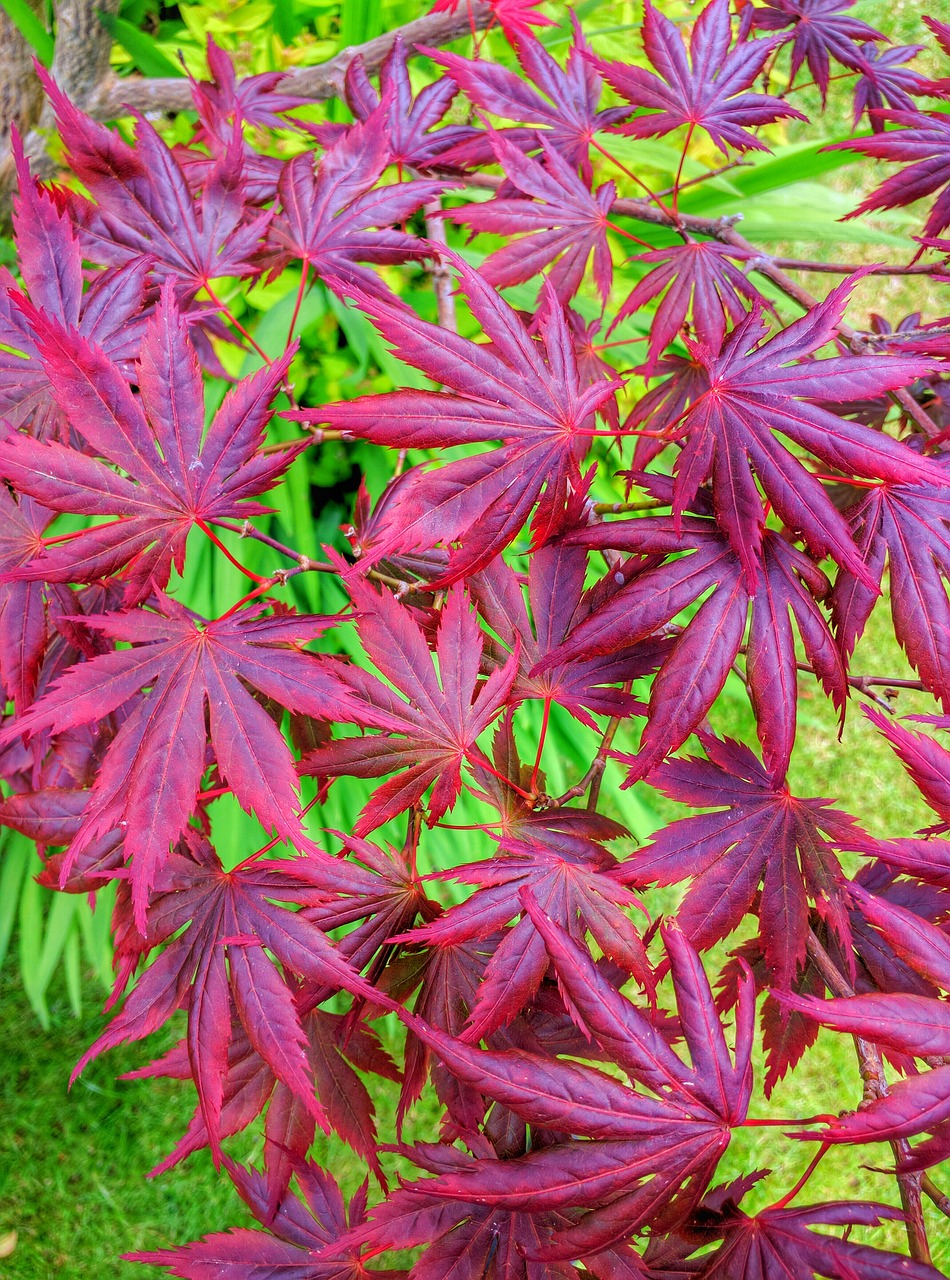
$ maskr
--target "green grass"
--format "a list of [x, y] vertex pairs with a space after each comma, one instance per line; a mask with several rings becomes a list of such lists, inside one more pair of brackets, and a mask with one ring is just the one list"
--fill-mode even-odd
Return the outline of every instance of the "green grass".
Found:
[[[15, 1229], [19, 1244], [10, 1258], [0, 1262], [2, 1280], [97, 1280], [108, 1277], [125, 1280], [149, 1274], [145, 1268], [117, 1261], [119, 1253], [139, 1248], [158, 1248], [247, 1220], [241, 1204], [224, 1179], [218, 1179], [206, 1154], [200, 1152], [183, 1167], [154, 1182], [146, 1182], [147, 1171], [168, 1153], [187, 1123], [193, 1105], [187, 1088], [169, 1082], [117, 1081], [115, 1076], [148, 1060], [141, 1046], [116, 1052], [91, 1065], [69, 1093], [66, 1086], [72, 1066], [103, 1026], [103, 1018], [90, 1014], [75, 1019], [63, 997], [50, 999], [50, 1032], [42, 1033], [11, 969], [0, 978], [0, 1043], [4, 1044], [0, 1089], [0, 1233]], [[172, 1042], [157, 1035], [156, 1054]], [[88, 1006], [98, 999], [98, 991], [90, 988]]]

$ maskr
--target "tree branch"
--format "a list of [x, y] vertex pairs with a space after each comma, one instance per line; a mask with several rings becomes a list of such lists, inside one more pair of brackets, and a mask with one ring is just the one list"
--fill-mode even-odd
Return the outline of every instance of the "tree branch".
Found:
[[779, 268], [815, 273], [849, 275], [859, 270], [865, 270], [867, 275], [878, 276], [888, 276], [927, 275], [946, 276], [950, 271], [944, 262], [936, 262], [924, 264], [917, 263], [908, 265], [890, 264], [876, 264], [867, 268], [857, 264], [849, 264], [796, 259], [792, 258], [774, 257], [770, 260]]
[[[910, 1253], [915, 1260], [930, 1263], [931, 1255], [923, 1216], [921, 1174], [898, 1174], [897, 1178], [905, 1219], [905, 1225]], [[881, 1055], [876, 1045], [861, 1037], [853, 1036], [864, 1088], [865, 1103], [887, 1095], [887, 1085]], [[813, 931], [809, 930], [806, 944], [808, 953], [829, 989], [837, 997], [852, 997], [855, 993], [854, 989]], [[900, 1139], [889, 1143], [898, 1163], [910, 1154], [911, 1149], [906, 1139]]]
[[[378, 71], [398, 36], [411, 49], [417, 44], [441, 46], [488, 26], [494, 13], [485, 0], [468, 0], [453, 13], [428, 14], [362, 44], [346, 48], [324, 63], [290, 70], [281, 86], [282, 91], [319, 101], [341, 95], [347, 67], [358, 56], [362, 57], [367, 73], [371, 75]], [[143, 112], [174, 112], [191, 108], [193, 104], [187, 79], [140, 78], [112, 79], [100, 84], [98, 93], [88, 109], [97, 119], [111, 119], [125, 114], [127, 105]]]
[[[172, 113], [193, 108], [189, 81], [185, 78], [118, 78], [108, 70], [112, 39], [98, 19], [98, 10], [118, 11], [118, 0], [63, 0], [57, 9], [57, 33], [52, 73], [55, 80], [79, 108], [100, 121], [125, 116], [130, 108], [143, 113]], [[494, 13], [485, 0], [467, 0], [456, 13], [428, 14], [360, 45], [348, 47], [321, 65], [288, 70], [282, 90], [319, 102], [342, 94], [346, 70], [355, 57], [361, 56], [369, 75], [378, 71], [398, 36], [411, 49], [417, 44], [441, 46], [489, 25]], [[25, 149], [39, 178], [48, 176], [56, 170], [47, 150], [48, 137], [56, 128], [51, 108], [46, 103], [39, 124], [25, 138]], [[7, 206], [15, 174], [9, 153], [0, 162], [0, 199]]]

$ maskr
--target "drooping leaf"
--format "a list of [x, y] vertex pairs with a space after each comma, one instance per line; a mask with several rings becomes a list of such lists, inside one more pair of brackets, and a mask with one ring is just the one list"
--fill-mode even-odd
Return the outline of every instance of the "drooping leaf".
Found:
[[[924, 485], [886, 484], [868, 489], [846, 513], [852, 536], [861, 553], [866, 573], [875, 587], [880, 584], [886, 563], [889, 569], [890, 605], [895, 634], [909, 661], [930, 690], [950, 712], [950, 606], [946, 585], [950, 564], [950, 490]], [[839, 641], [849, 657], [865, 628], [876, 599], [876, 592], [849, 567], [840, 567], [832, 595], [833, 616]]]
[[[183, 849], [168, 856], [160, 888], [146, 915], [140, 954], [167, 943], [156, 959], [140, 975], [121, 1010], [81, 1058], [72, 1075], [73, 1081], [91, 1060], [110, 1048], [151, 1035], [182, 1006], [188, 1010], [187, 1051], [207, 1136], [216, 1159], [220, 1158], [221, 1122], [234, 1014], [256, 1052], [326, 1131], [331, 1123], [316, 1093], [307, 1054], [308, 1041], [289, 974], [379, 1000], [378, 994], [355, 972], [319, 927], [285, 905], [319, 901], [320, 890], [312, 885], [307, 856], [281, 863], [252, 862], [226, 873], [209, 842], [192, 833]], [[122, 975], [113, 998], [121, 993]]]
[[287, 842], [308, 844], [300, 823], [293, 757], [276, 725], [248, 691], [248, 685], [290, 709], [331, 720], [354, 706], [338, 676], [298, 645], [324, 632], [332, 619], [306, 616], [260, 617], [259, 607], [207, 623], [164, 596], [162, 613], [146, 611], [85, 617], [84, 623], [114, 640], [130, 642], [134, 647], [111, 652], [70, 668], [29, 712], [5, 728], [0, 743], [45, 729], [57, 731], [96, 721], [129, 702], [134, 708], [108, 748], [62, 873], [86, 845], [119, 827], [126, 832], [125, 853], [130, 860], [137, 921], [144, 922], [147, 899], [172, 842], [177, 841], [192, 815], [206, 768], [206, 706], [211, 740], [219, 770], [242, 805]]
[[233, 1183], [255, 1216], [268, 1226], [268, 1231], [240, 1228], [213, 1234], [197, 1242], [175, 1248], [126, 1254], [127, 1260], [166, 1268], [170, 1274], [186, 1280], [244, 1280], [252, 1274], [256, 1280], [360, 1280], [375, 1276], [388, 1280], [404, 1280], [405, 1272], [367, 1269], [360, 1257], [360, 1250], [344, 1242], [348, 1233], [362, 1224], [365, 1216], [365, 1188], [354, 1196], [347, 1208], [338, 1186], [330, 1173], [311, 1161], [297, 1163], [294, 1172], [303, 1197], [302, 1201], [289, 1191], [275, 1214], [269, 1211], [267, 1189], [261, 1174], [227, 1160], [226, 1164]]

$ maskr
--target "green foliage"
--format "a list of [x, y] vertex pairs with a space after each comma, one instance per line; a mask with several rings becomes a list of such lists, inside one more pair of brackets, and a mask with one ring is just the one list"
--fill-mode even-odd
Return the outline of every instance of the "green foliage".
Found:
[[54, 42], [47, 27], [32, 7], [24, 0], [0, 0], [4, 9], [11, 21], [34, 51], [39, 60], [47, 67], [53, 62]]

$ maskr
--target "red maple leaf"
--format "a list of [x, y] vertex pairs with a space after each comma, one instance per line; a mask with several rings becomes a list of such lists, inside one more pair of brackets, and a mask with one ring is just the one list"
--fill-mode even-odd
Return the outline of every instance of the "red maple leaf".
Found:
[[10, 581], [9, 575], [36, 556], [42, 545], [42, 535], [53, 514], [24, 495], [17, 503], [6, 487], [0, 486], [0, 686], [5, 696], [13, 699], [19, 712], [24, 710], [32, 700], [47, 641], [47, 626], [42, 584], [38, 582]]
[[[357, 121], [366, 122], [385, 103], [385, 130], [392, 162], [397, 165], [420, 169], [445, 162], [445, 151], [478, 133], [472, 126], [451, 124], [436, 128], [447, 112], [458, 91], [458, 86], [450, 76], [444, 76], [424, 86], [414, 98], [408, 67], [409, 48], [398, 34], [379, 71], [379, 92], [372, 86], [361, 54], [354, 57], [347, 67], [345, 82], [346, 102]], [[330, 147], [349, 130], [349, 126], [335, 123], [313, 124], [301, 121], [301, 126], [310, 132], [325, 146]]]
[[[269, 1202], [269, 1220], [286, 1192], [296, 1166], [304, 1159], [314, 1140], [317, 1125], [311, 1100], [290, 1088], [253, 1044], [239, 1019], [233, 1015], [224, 1076], [218, 1134], [211, 1137], [200, 1102], [174, 1150], [148, 1174], [157, 1177], [196, 1152], [248, 1128], [266, 1110], [264, 1125], [264, 1176]], [[402, 1078], [373, 1031], [364, 1023], [355, 1023], [345, 1016], [315, 1009], [299, 1018], [306, 1036], [305, 1051], [314, 1089], [328, 1125], [369, 1164], [379, 1179], [385, 1182], [378, 1161], [374, 1103], [354, 1067], [397, 1082]], [[124, 1074], [123, 1079], [162, 1078], [192, 1080], [192, 1064], [187, 1037], [160, 1059], [146, 1067]], [[302, 997], [295, 998], [299, 1010]]]
[[846, 217], [855, 217], [877, 210], [903, 207], [938, 192], [924, 226], [924, 237], [935, 238], [950, 225], [950, 124], [944, 112], [922, 112], [916, 109], [878, 112], [878, 121], [896, 126], [868, 137], [831, 144], [828, 149], [851, 150], [873, 158], [907, 164], [902, 171], [888, 178]]
[[296, 645], [320, 634], [335, 619], [305, 616], [259, 617], [260, 607], [207, 623], [168, 598], [161, 597], [162, 613], [148, 611], [83, 617], [84, 624], [133, 647], [108, 653], [68, 669], [32, 708], [3, 730], [0, 743], [45, 729], [60, 731], [99, 720], [129, 702], [134, 707], [105, 753], [80, 829], [72, 841], [63, 874], [85, 846], [119, 827], [125, 831], [125, 854], [130, 859], [137, 922], [144, 925], [147, 897], [172, 844], [187, 828], [206, 769], [206, 706], [217, 767], [241, 804], [284, 840], [308, 846], [300, 821], [293, 757], [277, 727], [246, 686], [276, 699], [280, 705], [324, 719], [344, 718], [354, 702], [334, 673]]
[[[555, 20], [536, 11], [542, 0], [488, 0], [493, 16], [513, 44], [536, 42], [532, 27], [547, 27], [556, 25]], [[435, 0], [431, 12], [455, 12], [462, 0]]]
[[[560, 541], [540, 547], [531, 558], [528, 571], [528, 604], [516, 574], [500, 557], [470, 579], [470, 589], [487, 624], [508, 649], [499, 646], [499, 661], [518, 646], [520, 667], [508, 701], [513, 704], [523, 698], [539, 699], [561, 705], [585, 725], [598, 731], [591, 712], [611, 716], [628, 716], [643, 710], [642, 704], [622, 690], [611, 687], [653, 673], [662, 661], [670, 644], [663, 640], [645, 640], [590, 659], [579, 659], [535, 673], [535, 669], [548, 654], [566, 642], [572, 630], [600, 605], [612, 588], [620, 589], [615, 581], [607, 579], [607, 594], [601, 588], [585, 592], [586, 554], [581, 548]], [[526, 606], [537, 627], [536, 635]]]
[[493, 950], [463, 1034], [466, 1039], [477, 1041], [513, 1020], [538, 989], [549, 965], [544, 943], [530, 916], [524, 913], [520, 894], [528, 887], [543, 912], [579, 941], [588, 930], [603, 953], [633, 974], [642, 987], [653, 992], [654, 978], [645, 949], [624, 908], [641, 905], [633, 895], [622, 890], [610, 873], [619, 871], [619, 863], [599, 843], [578, 833], [573, 840], [534, 838], [526, 831], [520, 838], [503, 834], [495, 857], [433, 874], [432, 878], [479, 886], [473, 895], [437, 919], [395, 939], [399, 941], [457, 945], [470, 940], [489, 938], [515, 917], [518, 921]]
[[496, 196], [493, 200], [452, 209], [447, 215], [451, 221], [471, 226], [474, 232], [490, 232], [508, 237], [526, 232], [490, 254], [480, 268], [481, 275], [498, 289], [520, 284], [545, 271], [560, 301], [566, 304], [583, 285], [589, 258], [593, 255], [593, 280], [604, 303], [609, 293], [614, 272], [606, 231], [617, 190], [613, 182], [605, 182], [595, 192], [541, 135], [542, 163], [526, 155], [502, 134], [492, 131], [489, 136], [498, 162], [503, 168], [510, 184], [522, 194], [518, 197]]
[[788, 117], [807, 121], [807, 117], [778, 98], [748, 91], [781, 38], [741, 42], [733, 50], [729, 0], [713, 0], [701, 11], [692, 28], [689, 58], [678, 26], [645, 0], [643, 38], [647, 57], [658, 74], [628, 64], [591, 57], [596, 67], [620, 96], [645, 112], [629, 122], [614, 127], [613, 131], [636, 138], [662, 136], [681, 126], [703, 129], [723, 153], [730, 146], [740, 151], [769, 149], [750, 129]]
[[695, 946], [703, 951], [732, 932], [755, 906], [760, 923], [760, 937], [771, 984], [788, 991], [805, 960], [810, 898], [844, 947], [850, 948], [849, 921], [834, 847], [865, 848], [869, 839], [850, 816], [829, 807], [829, 801], [793, 797], [784, 779], [771, 778], [750, 749], [731, 739], [721, 740], [708, 733], [698, 734], [708, 758], [672, 759], [651, 773], [650, 783], [672, 798], [696, 808], [715, 807], [715, 811], [678, 820], [659, 832], [648, 847], [629, 857], [616, 874], [622, 882], [637, 885], [691, 882], [676, 918]]
[[288, 412], [286, 416], [323, 423], [372, 441], [401, 448], [443, 448], [451, 445], [503, 441], [503, 447], [446, 464], [432, 472], [415, 471], [386, 506], [385, 534], [378, 528], [374, 557], [461, 540], [438, 584], [445, 585], [482, 568], [515, 539], [537, 504], [533, 525], [536, 545], [561, 521], [570, 496], [582, 487], [580, 468], [596, 410], [612, 396], [617, 383], [588, 384], [579, 374], [573, 340], [562, 307], [549, 283], [544, 285], [537, 323], [539, 338], [531, 339], [521, 319], [474, 270], [452, 254], [471, 308], [492, 344], [479, 344], [409, 315], [404, 310], [364, 296], [358, 301], [400, 358], [445, 386], [450, 393], [403, 390], [323, 407]]
[[347, 1242], [347, 1233], [361, 1226], [366, 1216], [366, 1186], [361, 1187], [347, 1207], [334, 1177], [312, 1161], [296, 1161], [294, 1171], [303, 1199], [288, 1191], [275, 1213], [270, 1205], [267, 1185], [261, 1174], [224, 1159], [232, 1182], [256, 1218], [267, 1225], [268, 1231], [242, 1228], [216, 1233], [182, 1247], [125, 1254], [125, 1260], [164, 1267], [183, 1280], [207, 1280], [254, 1275], [255, 1280], [304, 1280], [405, 1280], [406, 1272], [370, 1270], [363, 1264], [359, 1248]]
[[142, 309], [145, 281], [151, 264], [144, 257], [115, 270], [96, 273], [84, 292], [83, 253], [67, 213], [60, 209], [51, 193], [40, 186], [31, 175], [15, 125], [11, 132], [11, 146], [18, 177], [18, 192], [13, 204], [13, 228], [21, 278], [34, 309], [18, 305], [26, 298], [7, 271], [0, 271], [0, 346], [0, 413], [14, 427], [29, 425], [32, 434], [39, 436], [61, 435], [68, 439], [64, 416], [55, 399], [51, 381], [37, 350], [38, 336], [29, 319], [39, 311], [97, 343], [115, 363], [128, 370], [141, 342], [144, 324]]
[[743, 13], [743, 21], [753, 28], [772, 32], [788, 31], [782, 42], [791, 46], [789, 89], [802, 65], [806, 63], [813, 79], [820, 89], [824, 107], [829, 82], [831, 57], [852, 70], [863, 61], [862, 45], [887, 38], [864, 22], [845, 11], [853, 6], [854, 0], [769, 0], [762, 6], [749, 6]]
[[359, 263], [366, 262], [381, 264], [398, 263], [432, 252], [426, 242], [392, 227], [405, 222], [415, 211], [445, 190], [445, 182], [415, 180], [379, 187], [375, 184], [392, 160], [387, 122], [391, 104], [386, 98], [364, 122], [352, 126], [326, 153], [315, 170], [311, 152], [302, 152], [285, 164], [278, 185], [280, 206], [269, 235], [279, 258], [271, 273], [276, 275], [289, 261], [302, 262], [302, 289], [311, 269], [335, 292], [349, 295], [355, 291], [401, 306], [377, 274]]
[[821, 555], [829, 554], [874, 586], [843, 520], [820, 483], [773, 433], [777, 432], [844, 474], [915, 485], [929, 482], [943, 488], [949, 483], [947, 470], [885, 434], [843, 419], [815, 402], [841, 403], [906, 385], [929, 370], [925, 361], [898, 356], [843, 356], [807, 359], [834, 337], [854, 282], [843, 282], [808, 313], [768, 339], [762, 311], [752, 313], [728, 335], [719, 353], [691, 343], [693, 360], [705, 370], [706, 388], [683, 412], [677, 432], [686, 442], [675, 464], [674, 511], [686, 510], [707, 478], [711, 480], [716, 517], [753, 583], [766, 516], [753, 474], [781, 519]]
[[[296, 987], [287, 974], [380, 1001], [384, 999], [356, 973], [320, 928], [283, 904], [319, 903], [322, 890], [313, 885], [308, 856], [281, 862], [249, 862], [226, 872], [210, 843], [191, 830], [183, 848], [167, 857], [160, 885], [146, 916], [148, 943], [138, 940], [138, 958], [166, 943], [156, 959], [140, 974], [122, 1009], [82, 1057], [71, 1075], [73, 1081], [93, 1058], [119, 1044], [143, 1039], [163, 1025], [182, 1006], [188, 1012], [187, 1046], [190, 1072], [196, 1087], [208, 1139], [217, 1160], [220, 1156], [221, 1122], [233, 1012], [253, 1046], [274, 1073], [327, 1132], [332, 1124], [316, 1095], [307, 1054], [308, 1042], [295, 999]], [[111, 999], [116, 1000], [128, 976], [122, 974]]]
[[[685, 608], [701, 601], [699, 610], [680, 631], [663, 661], [651, 688], [648, 718], [637, 756], [622, 756], [631, 766], [630, 781], [640, 778], [683, 742], [713, 706], [740, 651], [749, 624], [746, 672], [760, 740], [768, 767], [775, 776], [784, 777], [794, 743], [797, 699], [797, 660], [791, 618], [795, 620], [808, 657], [822, 686], [840, 709], [847, 695], [846, 671], [817, 599], [828, 591], [828, 581], [812, 561], [771, 530], [766, 530], [751, 591], [741, 562], [715, 523], [707, 518], [657, 516], [600, 524], [566, 534], [566, 544], [626, 551], [634, 557], [614, 573], [606, 599], [575, 626], [564, 641], [538, 662], [534, 675], [583, 659], [617, 653], [655, 636]], [[651, 557], [691, 552], [657, 564]]]
[[268, 509], [248, 499], [274, 485], [306, 442], [267, 455], [259, 452], [274, 400], [294, 352], [243, 380], [230, 391], [206, 433], [204, 395], [197, 359], [169, 284], [147, 328], [136, 373], [138, 398], [105, 352], [79, 332], [32, 310], [29, 314], [42, 360], [62, 412], [101, 460], [57, 442], [41, 442], [19, 433], [0, 443], [0, 474], [52, 510], [114, 517], [63, 542], [48, 545], [29, 564], [8, 570], [8, 578], [54, 582], [90, 582], [131, 565], [125, 601], [128, 606], [145, 600], [154, 586], [166, 587], [173, 566], [183, 571], [187, 535], [192, 528], [226, 517], [245, 518]]
[[[691, 305], [693, 334], [698, 341], [714, 351], [722, 348], [727, 319], [736, 325], [746, 318], [748, 303], [770, 306], [735, 263], [753, 257], [752, 251], [739, 251], [712, 241], [688, 242], [634, 256], [630, 262], [657, 264], [635, 287], [622, 305], [611, 325], [611, 332], [622, 322], [662, 294], [651, 324], [649, 350], [643, 371], [646, 376], [652, 373], [660, 356], [679, 334]], [[639, 417], [628, 425], [636, 426]], [[654, 429], [660, 424], [650, 422]]]
[[688, 1068], [649, 1019], [605, 980], [583, 947], [548, 919], [526, 892], [523, 904], [545, 942], [567, 1007], [579, 1024], [639, 1088], [631, 1088], [591, 1067], [517, 1050], [498, 1052], [475, 1049], [404, 1012], [399, 1015], [461, 1081], [509, 1108], [529, 1124], [551, 1129], [564, 1139], [505, 1162], [481, 1161], [465, 1173], [444, 1180], [439, 1194], [504, 1210], [561, 1211], [568, 1209], [592, 1210], [575, 1225], [558, 1232], [542, 1251], [544, 1259], [565, 1260], [594, 1255], [626, 1239], [646, 1222], [673, 1224], [688, 1213], [708, 1175], [728, 1143], [730, 1127], [743, 1121], [751, 1089], [750, 1053], [755, 1011], [750, 982], [742, 996], [734, 1061], [728, 1051], [707, 981], [695, 951], [674, 926], [664, 930], [683, 1034], [692, 1062]]
[[[845, 514], [871, 583], [877, 586], [882, 579], [886, 562], [889, 568], [890, 606], [895, 636], [924, 684], [942, 703], [945, 711], [950, 712], [950, 607], [946, 584], [950, 568], [950, 489], [926, 485], [885, 484], [868, 489]], [[867, 623], [879, 593], [844, 565], [837, 575], [832, 596], [834, 624], [844, 652], [850, 656]]]
[[429, 822], [437, 821], [453, 806], [461, 788], [462, 763], [483, 759], [475, 741], [504, 707], [517, 670], [517, 654], [480, 685], [478, 679], [484, 638], [461, 587], [452, 588], [440, 616], [436, 645], [439, 674], [438, 681], [424, 632], [389, 592], [380, 594], [352, 574], [348, 586], [357, 609], [357, 628], [366, 653], [384, 675], [409, 701], [396, 696], [390, 686], [355, 666], [340, 672], [349, 692], [348, 711], [336, 717], [384, 730], [379, 735], [340, 739], [311, 752], [302, 763], [300, 772], [324, 778], [339, 776], [372, 777], [397, 774], [377, 789], [353, 828], [361, 837], [406, 809], [419, 803], [429, 787], [434, 787], [428, 805]]
[[70, 168], [94, 200], [70, 192], [70, 205], [87, 257], [101, 265], [118, 267], [148, 256], [151, 273], [161, 281], [174, 279], [182, 303], [189, 303], [216, 278], [255, 275], [260, 268], [256, 260], [272, 212], [249, 207], [245, 199], [244, 146], [240, 127], [235, 127], [227, 146], [206, 172], [200, 197], [196, 198], [176, 157], [145, 117], [136, 114], [135, 145], [77, 109], [42, 66], [36, 71], [53, 106]]
[[[626, 118], [631, 113], [626, 106], [598, 109], [603, 84], [591, 61], [585, 55], [590, 52], [577, 16], [572, 11], [573, 39], [565, 68], [561, 67], [539, 41], [530, 38], [517, 43], [516, 52], [524, 78], [504, 66], [482, 59], [472, 60], [421, 45], [417, 48], [445, 68], [475, 107], [501, 118], [518, 122], [516, 126], [503, 130], [505, 138], [527, 152], [539, 149], [542, 137], [572, 166], [579, 169], [588, 184], [592, 178], [590, 151], [592, 134]], [[452, 147], [443, 158], [446, 163], [468, 167], [496, 163], [488, 133], [480, 133]]]

